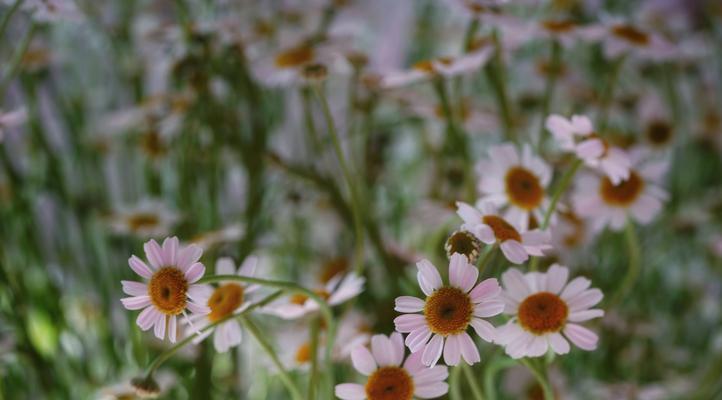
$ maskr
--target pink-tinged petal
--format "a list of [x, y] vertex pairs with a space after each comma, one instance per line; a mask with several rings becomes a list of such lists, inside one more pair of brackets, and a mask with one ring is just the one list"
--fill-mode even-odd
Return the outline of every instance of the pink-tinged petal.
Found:
[[393, 366], [399, 366], [402, 364], [405, 352], [403, 336], [399, 332], [395, 332], [390, 335], [390, 341], [393, 347]]
[[570, 282], [564, 289], [560, 295], [563, 300], [568, 301], [578, 294], [587, 289], [591, 285], [591, 281], [583, 277], [577, 277]]
[[493, 299], [498, 297], [501, 292], [501, 288], [496, 278], [488, 278], [478, 284], [469, 294], [471, 299], [473, 303], [479, 303], [488, 300]]
[[508, 355], [512, 358], [517, 359], [528, 355], [528, 351], [529, 347], [534, 340], [536, 336], [533, 335], [525, 331], [521, 331], [523, 332], [518, 336], [506, 346], [505, 350]]
[[604, 311], [600, 309], [590, 309], [582, 311], [572, 312], [569, 315], [568, 320], [572, 322], [581, 322], [600, 317], [604, 316]]
[[176, 342], [177, 332], [177, 316], [171, 316], [169, 317], [168, 330], [168, 336], [171, 343], [175, 343]]
[[215, 274], [220, 275], [234, 275], [236, 271], [236, 267], [234, 261], [229, 257], [221, 257], [216, 261], [215, 270]]
[[371, 340], [372, 353], [379, 367], [393, 366], [395, 361], [393, 345], [388, 337], [384, 335], [374, 335]]
[[479, 240], [486, 244], [492, 244], [496, 242], [496, 238], [491, 227], [485, 224], [481, 224], [476, 227], [473, 233], [476, 235]]
[[568, 279], [569, 272], [568, 268], [561, 266], [558, 264], [553, 264], [548, 270], [546, 274], [546, 291], [556, 294], [558, 294], [566, 284]]
[[458, 335], [458, 340], [461, 354], [463, 358], [467, 364], [472, 365], [480, 361], [480, 355], [478, 349], [476, 345], [470, 336], [465, 332]]
[[443, 382], [439, 382], [431, 384], [425, 385], [415, 387], [414, 396], [423, 399], [431, 399], [439, 397], [444, 395], [448, 392], [449, 388], [447, 383]]
[[211, 285], [201, 284], [195, 284], [190, 286], [188, 290], [187, 295], [191, 300], [199, 304], [207, 304], [208, 299], [213, 295], [214, 289]]
[[424, 259], [416, 263], [418, 270], [417, 276], [421, 289], [428, 297], [437, 289], [442, 286], [442, 281], [439, 273], [435, 266], [429, 261]]
[[455, 366], [459, 364], [461, 354], [460, 351], [460, 344], [458, 338], [460, 337], [457, 335], [452, 335], [447, 337], [445, 343], [443, 347], [443, 355], [445, 364], [451, 366]]
[[365, 278], [361, 277], [354, 273], [349, 273], [342, 281], [337, 289], [331, 295], [328, 300], [329, 305], [338, 305], [360, 294], [363, 290], [365, 282]]
[[582, 115], [573, 115], [571, 119], [571, 123], [574, 129], [574, 132], [583, 136], [586, 136], [592, 133], [594, 129], [590, 119], [586, 116]]
[[511, 268], [502, 274], [502, 282], [506, 291], [505, 293], [514, 300], [521, 301], [532, 293], [528, 284], [523, 275], [517, 268]]
[[444, 337], [438, 334], [433, 336], [425, 348], [422, 355], [422, 363], [427, 366], [433, 367], [437, 363], [440, 358], [442, 354], [444, 343]]
[[474, 308], [473, 315], [477, 317], [486, 318], [494, 316], [501, 314], [504, 310], [505, 306], [504, 302], [500, 300], [490, 300], [477, 304]]
[[464, 265], [462, 269], [461, 268], [462, 273], [460, 282], [458, 286], [457, 286], [462, 292], [467, 293], [473, 288], [476, 283], [479, 274], [479, 270], [474, 266], [468, 263], [466, 257], [462, 257], [464, 258]]
[[395, 303], [395, 311], [403, 313], [410, 313], [419, 312], [423, 310], [425, 305], [424, 301], [418, 298], [411, 296], [401, 296], [396, 298]]
[[214, 347], [218, 353], [224, 353], [229, 349], [229, 345], [227, 337], [226, 326], [225, 324], [220, 324], [222, 325], [216, 327], [213, 339], [213, 343]]
[[162, 249], [164, 262], [164, 265], [176, 265], [176, 261], [179, 244], [178, 238], [174, 236], [175, 237], [167, 238], [165, 239], [162, 245]]
[[451, 285], [460, 288], [462, 283], [462, 280], [464, 276], [464, 270], [468, 262], [466, 256], [456, 253], [450, 257], [449, 270], [449, 281]]
[[543, 247], [547, 245], [551, 242], [551, 234], [547, 231], [543, 231], [536, 229], [521, 233], [522, 238], [522, 242], [524, 246], [533, 247]]
[[141, 296], [137, 296], [125, 298], [121, 298], [121, 302], [126, 309], [131, 310], [135, 310], [142, 309], [151, 305], [152, 303], [149, 295], [143, 295]]
[[191, 267], [186, 270], [185, 276], [189, 283], [194, 283], [198, 281], [204, 275], [205, 271], [205, 266], [201, 263], [194, 263]]
[[187, 270], [190, 266], [198, 261], [201, 257], [203, 252], [202, 248], [196, 245], [192, 244], [179, 250], [177, 258], [177, 266], [183, 271]]
[[494, 342], [504, 346], [508, 345], [525, 333], [525, 331], [516, 323], [511, 321], [495, 329], [495, 333]]
[[568, 323], [564, 329], [564, 333], [567, 338], [578, 347], [584, 350], [591, 351], [596, 349], [598, 340], [597, 334], [590, 330], [579, 325]]
[[547, 353], [548, 348], [548, 344], [546, 336], [535, 336], [534, 340], [529, 344], [527, 351], [527, 355], [530, 357], [538, 357], [542, 356]]
[[484, 340], [490, 343], [494, 342], [496, 335], [496, 330], [492, 324], [484, 320], [477, 318], [472, 318], [470, 323], [473, 328], [478, 335]]
[[416, 353], [423, 349], [425, 345], [429, 339], [431, 337], [432, 333], [427, 326], [423, 326], [411, 332], [406, 336], [405, 343], [406, 345], [412, 353]]
[[152, 327], [155, 322], [162, 314], [156, 310], [154, 306], [149, 306], [143, 310], [138, 316], [136, 320], [137, 325], [139, 326], [142, 331], [146, 331]]
[[421, 363], [421, 368], [413, 372], [409, 371], [412, 376], [414, 380], [415, 385], [421, 386], [445, 380], [448, 376], [448, 368], [442, 365], [438, 365], [430, 368], [424, 366]]
[[501, 251], [509, 261], [515, 264], [521, 264], [528, 260], [529, 256], [526, 250], [522, 245], [522, 244], [515, 240], [507, 240], [500, 244]]
[[163, 257], [163, 253], [161, 248], [155, 240], [152, 239], [144, 244], [144, 249], [149, 262], [154, 269], [157, 269], [165, 266]]
[[556, 354], [560, 354], [561, 355], [566, 354], [570, 351], [570, 346], [566, 339], [559, 333], [555, 332], [548, 336], [548, 341], [550, 346]]
[[128, 262], [130, 267], [135, 273], [144, 278], [149, 279], [151, 278], [153, 273], [151, 269], [139, 258], [134, 255], [130, 257]]
[[559, 115], [554, 114], [547, 117], [545, 124], [545, 128], [554, 136], [555, 140], [559, 142], [562, 148], [568, 149], [573, 145], [574, 139], [574, 129], [571, 123], [565, 118]]
[[462, 219], [466, 224], [474, 225], [480, 223], [482, 220], [482, 214], [477, 209], [470, 205], [466, 203], [462, 202], [456, 202], [457, 210], [456, 212]]
[[568, 300], [569, 310], [571, 312], [581, 311], [589, 308], [595, 305], [601, 301], [603, 297], [603, 293], [598, 289], [589, 289], [579, 294]]
[[238, 276], [246, 276], [251, 277], [255, 276], [256, 269], [258, 264], [258, 257], [254, 256], [248, 256], [243, 262], [238, 271]]
[[121, 282], [122, 286], [123, 292], [131, 296], [142, 296], [148, 294], [148, 288], [146, 284], [138, 282], [122, 280]]
[[601, 140], [597, 139], [588, 139], [583, 141], [576, 146], [576, 154], [579, 158], [584, 159], [596, 159], [600, 157], [604, 154], [606, 148], [604, 144]]
[[426, 320], [424, 316], [420, 314], [405, 314], [397, 317], [394, 320], [395, 327], [398, 332], [407, 333], [412, 331], [418, 328], [426, 325]]
[[343, 384], [339, 384], [335, 386], [335, 395], [339, 398], [345, 400], [361, 400], [366, 399], [365, 389], [363, 385], [351, 383], [345, 383]]
[[192, 313], [196, 314], [200, 314], [202, 315], [210, 313], [210, 309], [207, 306], [198, 304], [192, 301], [188, 301], [186, 305], [186, 306]]
[[365, 376], [369, 376], [377, 369], [377, 365], [370, 351], [364, 346], [358, 346], [352, 350], [351, 355], [352, 363], [355, 369]]
[[421, 360], [422, 356], [422, 352], [419, 352], [414, 353], [410, 354], [406, 359], [403, 364], [403, 368], [407, 370], [408, 373], [414, 376], [424, 370], [430, 369], [424, 365]]
[[155, 322], [154, 330], [154, 334], [158, 339], [163, 340], [164, 340], [165, 336], [166, 326], [166, 318], [168, 318], [164, 315], [159, 319]]

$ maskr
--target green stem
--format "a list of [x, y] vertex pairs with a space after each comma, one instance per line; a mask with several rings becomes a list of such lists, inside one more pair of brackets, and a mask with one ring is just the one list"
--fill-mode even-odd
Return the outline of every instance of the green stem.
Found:
[[517, 363], [515, 360], [508, 358], [498, 358], [487, 365], [486, 369], [484, 370], [483, 377], [484, 387], [487, 399], [490, 400], [496, 400], [496, 393], [494, 379], [495, 376], [498, 371], [517, 365]]
[[530, 371], [534, 376], [542, 389], [543, 395], [545, 400], [554, 400], [555, 398], [553, 391], [548, 380], [547, 372], [546, 368], [546, 364], [542, 362], [540, 366], [535, 366], [533, 360], [529, 359], [521, 359], [521, 363], [525, 365]]
[[310, 362], [311, 366], [310, 371], [307, 398], [310, 399], [315, 399], [315, 392], [318, 370], [318, 362], [317, 351], [319, 340], [319, 319], [315, 317], [311, 319], [309, 336], [311, 340], [310, 345], [310, 355], [311, 359]]
[[544, 133], [545, 129], [545, 121], [550, 109], [557, 80], [560, 66], [562, 48], [558, 40], [552, 39], [551, 43], [549, 72], [547, 77], [542, 105], [540, 127], [539, 126], [538, 149], [540, 152], [543, 146], [545, 137]]
[[29, 47], [31, 41], [38, 27], [36, 24], [32, 24], [28, 31], [26, 33], [14, 54], [12, 59], [9, 64], [7, 72], [0, 82], [0, 97], [3, 97], [7, 89], [7, 87], [18, 72], [20, 66], [23, 58]]
[[362, 224], [360, 197], [349, 167], [346, 160], [330, 109], [327, 99], [324, 92], [320, 86], [315, 86], [314, 89], [321, 107], [333, 145], [335, 151], [350, 193], [355, 234], [356, 238], [354, 261], [355, 265], [354, 270], [358, 273], [362, 272], [364, 264], [363, 260], [364, 248], [364, 236]]
[[459, 365], [463, 372], [467, 380], [472, 392], [473, 396], [475, 400], [483, 400], [483, 396], [481, 388], [480, 388], [471, 368], [466, 362], [462, 360]]
[[26, 0], [17, 0], [5, 14], [0, 22], [0, 38], [4, 38], [4, 35], [8, 25], [12, 17], [17, 11], [24, 2]]
[[633, 286], [639, 275], [641, 267], [641, 252], [638, 238], [632, 220], [628, 217], [625, 229], [625, 236], [628, 248], [629, 256], [629, 266], [623, 281], [616, 292], [611, 297], [607, 308], [610, 309], [614, 307], [620, 303]]
[[607, 126], [609, 109], [613, 100], [614, 92], [622, 67], [624, 56], [621, 56], [613, 62], [609, 78], [600, 98], [600, 106], [599, 115], [597, 119], [598, 129], [601, 133], [605, 130]]
[[449, 382], [449, 396], [451, 400], [462, 400], [462, 397], [460, 385], [460, 378], [461, 368], [452, 368], [450, 373]]
[[518, 140], [514, 129], [513, 122], [512, 113], [505, 84], [505, 80], [503, 74], [504, 69], [500, 41], [496, 32], [493, 32], [493, 39], [495, 46], [495, 53], [493, 59], [485, 66], [485, 72], [494, 92], [502, 118], [505, 134], [507, 138], [515, 142]]

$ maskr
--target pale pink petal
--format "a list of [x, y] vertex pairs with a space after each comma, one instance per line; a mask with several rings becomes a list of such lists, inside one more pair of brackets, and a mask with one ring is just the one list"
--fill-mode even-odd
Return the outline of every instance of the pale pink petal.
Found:
[[126, 309], [131, 310], [135, 310], [142, 309], [151, 305], [152, 303], [149, 295], [142, 295], [141, 296], [137, 296], [125, 298], [121, 298], [121, 302]]
[[531, 294], [531, 291], [528, 284], [523, 275], [517, 268], [511, 268], [502, 274], [502, 281], [507, 294], [513, 299], [518, 301], [522, 300]]
[[229, 257], [223, 257], [216, 260], [215, 271], [215, 275], [234, 275], [236, 270], [235, 262]]
[[190, 266], [198, 261], [201, 257], [203, 252], [202, 248], [194, 244], [191, 244], [179, 250], [177, 258], [177, 267], [185, 272]]
[[148, 289], [147, 284], [131, 281], [122, 280], [121, 282], [122, 286], [123, 292], [131, 296], [140, 296], [148, 294]]
[[579, 325], [568, 323], [564, 329], [564, 333], [567, 338], [578, 347], [584, 350], [590, 351], [596, 349], [598, 340], [597, 334], [590, 330]]
[[178, 250], [179, 244], [178, 238], [174, 236], [175, 237], [167, 238], [163, 241], [162, 248], [164, 265], [170, 266], [171, 265], [176, 265], [176, 258]]
[[197, 314], [207, 314], [211, 311], [210, 310], [207, 306], [198, 304], [192, 301], [188, 301], [186, 305], [186, 306], [192, 313]]
[[201, 304], [206, 304], [208, 300], [212, 295], [215, 289], [212, 286], [204, 284], [194, 284], [189, 287], [187, 294], [188, 297], [195, 302]]
[[568, 315], [568, 320], [572, 322], [581, 322], [600, 317], [604, 316], [604, 311], [600, 309], [590, 309], [588, 310], [572, 312]]
[[152, 239], [144, 244], [144, 249], [149, 262], [154, 269], [157, 269], [167, 265], [164, 264], [163, 252], [161, 248], [155, 240]]
[[249, 256], [244, 260], [242, 264], [239, 268], [238, 273], [239, 276], [246, 276], [251, 277], [255, 276], [255, 274], [259, 259], [255, 256]]
[[422, 356], [422, 364], [432, 367], [437, 363], [440, 358], [442, 354], [444, 342], [444, 337], [440, 335], [436, 334], [431, 339], [424, 349]]
[[591, 281], [583, 277], [578, 277], [569, 282], [560, 295], [561, 298], [567, 301], [583, 291], [589, 287], [591, 283]]
[[137, 317], [136, 322], [139, 327], [143, 331], [150, 329], [158, 318], [163, 315], [153, 306], [149, 306], [143, 310]]
[[485, 224], [478, 224], [473, 233], [476, 235], [479, 240], [486, 244], [492, 244], [496, 242], [496, 238], [493, 231], [491, 227]]
[[154, 330], [154, 334], [156, 338], [162, 340], [165, 338], [166, 324], [166, 317], [165, 315], [158, 319], [155, 323]]
[[442, 286], [442, 281], [439, 273], [435, 266], [425, 259], [417, 262], [418, 273], [417, 276], [421, 289], [428, 297], [437, 289]]
[[393, 350], [393, 355], [392, 366], [399, 366], [402, 364], [405, 352], [403, 336], [397, 332], [393, 332], [389, 337]]
[[343, 384], [339, 384], [335, 386], [335, 395], [339, 398], [345, 400], [361, 400], [366, 399], [366, 395], [365, 390], [363, 386], [359, 384], [349, 383], [345, 383]]
[[205, 268], [203, 264], [199, 263], [194, 263], [191, 267], [186, 270], [185, 276], [189, 283], [195, 283], [203, 276], [205, 272]]
[[522, 330], [522, 333], [518, 336], [506, 346], [505, 350], [508, 355], [512, 358], [517, 359], [528, 355], [528, 349], [531, 344], [534, 340], [536, 336]]
[[570, 348], [569, 344], [560, 333], [556, 332], [551, 334], [547, 336], [549, 344], [553, 350], [557, 354], [565, 354], [569, 352]]
[[425, 370], [440, 368], [447, 368], [442, 366], [438, 366], [431, 368], [426, 367], [421, 361], [422, 356], [422, 352], [413, 353], [407, 357], [403, 364], [403, 368], [407, 370], [407, 372], [413, 376], [415, 376]]
[[526, 332], [516, 323], [509, 320], [505, 325], [495, 328], [494, 342], [501, 345], [505, 346], [509, 344]]
[[488, 278], [476, 285], [469, 295], [473, 303], [480, 303], [480, 302], [498, 297], [501, 292], [501, 288], [496, 278]]
[[527, 355], [530, 357], [539, 357], [547, 353], [548, 348], [548, 344], [547, 340], [545, 336], [535, 336], [534, 340], [529, 344], [527, 351]]
[[421, 386], [444, 380], [448, 377], [448, 367], [441, 365], [437, 365], [433, 367], [428, 368], [420, 364], [421, 368], [414, 372], [408, 371], [412, 376], [414, 380], [415, 385]]
[[444, 361], [446, 365], [453, 366], [458, 365], [460, 358], [460, 344], [458, 338], [460, 337], [457, 335], [451, 335], [446, 338], [444, 346], [443, 353]]
[[135, 273], [144, 278], [149, 279], [152, 277], [152, 271], [141, 259], [134, 255], [130, 257], [128, 262], [130, 267]]
[[415, 387], [414, 396], [423, 399], [431, 399], [439, 397], [445, 395], [448, 391], [448, 384], [444, 382], [438, 382], [432, 384], [417, 386]]
[[558, 294], [566, 284], [568, 279], [569, 272], [568, 268], [561, 266], [558, 264], [553, 264], [548, 270], [546, 276], [547, 276], [546, 285], [546, 291], [556, 294]]
[[433, 333], [430, 330], [427, 326], [423, 325], [408, 334], [405, 340], [406, 345], [412, 353], [418, 352], [423, 348]]
[[589, 289], [579, 294], [568, 300], [569, 311], [572, 312], [581, 311], [593, 306], [600, 302], [602, 300], [603, 296], [602, 292], [598, 289]]
[[494, 316], [501, 314], [504, 310], [505, 306], [504, 302], [500, 300], [490, 300], [480, 303], [475, 306], [473, 311], [473, 315], [477, 317], [486, 318]]
[[461, 354], [463, 358], [467, 364], [472, 365], [475, 363], [480, 362], [480, 355], [478, 349], [476, 345], [470, 336], [465, 332], [464, 332], [457, 336], [459, 344]]
[[393, 346], [389, 338], [384, 335], [374, 335], [371, 340], [372, 353], [377, 364], [380, 367], [394, 366], [395, 358], [395, 354]]
[[525, 262], [529, 257], [527, 252], [520, 242], [513, 240], [505, 240], [500, 246], [501, 249], [506, 258], [511, 262], [515, 264], [521, 264]]
[[424, 316], [420, 314], [405, 314], [399, 316], [394, 319], [395, 328], [399, 332], [405, 333], [410, 332], [418, 328], [426, 325], [426, 320]]
[[582, 115], [573, 115], [571, 118], [571, 123], [573, 127], [574, 132], [584, 136], [588, 135], [592, 133], [594, 129], [590, 119], [586, 116]]
[[477, 209], [470, 205], [466, 203], [462, 202], [457, 202], [457, 213], [462, 219], [466, 224], [474, 225], [480, 223], [482, 220], [482, 214]]
[[177, 316], [171, 316], [169, 317], [168, 330], [168, 334], [169, 340], [172, 344], [176, 342], [177, 332]]
[[464, 271], [466, 266], [468, 262], [466, 256], [456, 253], [450, 257], [449, 270], [449, 281], [451, 285], [460, 288], [461, 286], [465, 271]]
[[419, 312], [424, 309], [425, 302], [418, 298], [411, 296], [401, 296], [396, 298], [395, 303], [395, 311], [406, 313], [410, 313]]
[[364, 346], [358, 346], [352, 350], [351, 355], [352, 363], [355, 369], [364, 375], [369, 376], [377, 369], [377, 365], [370, 351]]
[[479, 318], [472, 318], [470, 323], [473, 328], [478, 335], [484, 340], [490, 343], [494, 342], [496, 335], [496, 330], [492, 324], [486, 321]]
[[587, 159], [591, 158], [594, 159], [598, 158], [604, 154], [605, 149], [605, 145], [601, 140], [597, 139], [587, 139], [580, 143], [576, 147], [576, 153], [579, 158], [583, 159]]

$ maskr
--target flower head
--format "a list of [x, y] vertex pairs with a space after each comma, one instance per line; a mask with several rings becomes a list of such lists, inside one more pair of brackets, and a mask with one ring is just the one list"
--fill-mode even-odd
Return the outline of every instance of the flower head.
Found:
[[467, 258], [460, 254], [453, 254], [450, 260], [449, 269], [449, 284], [444, 285], [438, 270], [427, 260], [422, 260], [417, 263], [419, 285], [426, 296], [424, 300], [411, 296], [401, 296], [396, 299], [395, 311], [405, 313], [394, 320], [397, 332], [408, 333], [405, 343], [413, 353], [421, 352], [423, 365], [434, 366], [443, 354], [445, 363], [449, 365], [457, 365], [462, 357], [467, 364], [471, 365], [480, 361], [480, 355], [474, 342], [467, 331], [471, 326], [482, 339], [491, 342], [494, 338], [494, 327], [483, 319], [500, 314], [503, 309], [503, 304], [498, 298], [500, 288], [496, 279], [489, 278], [476, 285], [479, 272], [477, 268], [469, 264]]
[[199, 292], [205, 290], [203, 285], [195, 284], [203, 275], [205, 271], [204, 265], [198, 261], [203, 251], [195, 245], [180, 247], [177, 236], [164, 239], [162, 247], [153, 239], [144, 244], [144, 248], [149, 263], [147, 264], [135, 255], [128, 260], [130, 268], [149, 282], [121, 281], [125, 293], [131, 296], [120, 300], [128, 310], [143, 310], [139, 315], [136, 322], [143, 332], [153, 327], [156, 338], [164, 340], [167, 330], [169, 340], [175, 343], [177, 330], [177, 316], [185, 313], [186, 308], [194, 314], [205, 314], [210, 311], [204, 304], [197, 302]]
[[579, 277], [567, 283], [569, 272], [566, 267], [555, 264], [545, 273], [534, 272], [523, 274], [515, 268], [511, 268], [502, 275], [504, 290], [502, 297], [505, 304], [504, 313], [513, 316], [509, 322], [497, 330], [496, 342], [504, 346], [507, 354], [513, 358], [542, 356], [551, 348], [556, 354], [567, 354], [570, 349], [567, 339], [581, 349], [590, 351], [596, 348], [598, 338], [595, 333], [576, 323], [604, 316], [604, 310], [591, 308], [602, 300], [603, 294], [599, 289], [588, 289], [591, 283], [588, 279]]
[[405, 350], [402, 336], [398, 333], [394, 333], [389, 336], [381, 335], [374, 335], [371, 340], [371, 350], [364, 346], [359, 346], [354, 349], [351, 354], [353, 364], [356, 370], [368, 377], [365, 385], [350, 383], [336, 384], [335, 393], [337, 397], [347, 400], [410, 400], [415, 397], [424, 399], [442, 396], [448, 392], [448, 384], [443, 381], [449, 376], [447, 366], [434, 366], [430, 368], [425, 367], [421, 361], [421, 353], [410, 354], [404, 361]]

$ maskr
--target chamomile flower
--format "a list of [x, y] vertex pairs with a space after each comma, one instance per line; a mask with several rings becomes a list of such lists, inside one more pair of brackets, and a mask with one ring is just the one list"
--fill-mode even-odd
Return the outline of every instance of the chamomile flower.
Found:
[[124, 235], [131, 235], [143, 238], [152, 238], [166, 235], [174, 224], [179, 220], [177, 214], [160, 201], [152, 199], [144, 199], [137, 204], [129, 207], [123, 207], [117, 210], [109, 219], [110, 228], [116, 233]]
[[613, 184], [617, 184], [629, 177], [630, 161], [628, 155], [624, 150], [609, 145], [606, 141], [595, 134], [593, 126], [589, 118], [582, 115], [573, 115], [570, 120], [559, 115], [550, 115], [546, 120], [545, 125], [562, 149], [575, 153], [577, 157], [584, 161], [585, 165], [597, 169], [606, 174]]
[[579, 36], [579, 25], [573, 21], [568, 19], [543, 19], [545, 20], [538, 21], [534, 31], [536, 37], [540, 36], [545, 37], [551, 40], [556, 40], [565, 47], [568, 48], [574, 45]]
[[0, 109], [0, 142], [2, 142], [6, 131], [9, 129], [12, 129], [24, 124], [27, 119], [27, 113], [24, 107], [23, 108], [19, 108], [9, 112], [5, 112]]
[[583, 35], [589, 40], [602, 42], [604, 53], [606, 57], [611, 59], [630, 54], [640, 57], [655, 60], [667, 59], [678, 53], [672, 44], [667, 41], [660, 35], [643, 29], [631, 23], [619, 20], [610, 20], [599, 24], [585, 27]]
[[526, 231], [522, 231], [509, 222], [498, 214], [496, 208], [489, 202], [480, 203], [480, 208], [476, 208], [466, 203], [457, 202], [457, 213], [464, 222], [461, 229], [473, 233], [478, 239], [487, 244], [498, 244], [502, 252], [509, 261], [516, 264], [524, 263], [530, 256], [544, 256], [543, 251], [551, 248], [550, 243], [551, 239], [548, 233], [537, 229]]
[[370, 350], [364, 346], [358, 346], [353, 350], [351, 355], [353, 364], [356, 370], [369, 378], [364, 385], [353, 383], [346, 383], [335, 385], [335, 395], [341, 399], [348, 400], [410, 400], [414, 398], [426, 399], [440, 397], [448, 392], [448, 385], [445, 381], [448, 376], [448, 368], [444, 366], [435, 366], [428, 368], [423, 365], [420, 353], [412, 354], [405, 358], [405, 350], [402, 336], [398, 333], [393, 333], [389, 336], [383, 335], [373, 335]]
[[[198, 290], [198, 295], [193, 299], [199, 302], [205, 303], [211, 311], [207, 314], [190, 318], [191, 323], [188, 328], [190, 333], [202, 331], [200, 335], [192, 340], [196, 345], [212, 334], [214, 347], [220, 353], [228, 351], [231, 347], [238, 346], [242, 339], [242, 330], [237, 320], [230, 319], [210, 329], [203, 331], [208, 326], [231, 315], [240, 313], [250, 306], [249, 296], [258, 289], [259, 285], [245, 285], [236, 281], [221, 281], [220, 286], [214, 289], [208, 286]], [[216, 275], [234, 275], [249, 277], [254, 277], [258, 261], [257, 257], [248, 257], [237, 270], [231, 258], [224, 258], [217, 259], [216, 266]]]
[[546, 189], [550, 182], [552, 174], [551, 168], [540, 158], [532, 154], [530, 146], [525, 146], [521, 154], [513, 144], [503, 144], [489, 148], [489, 158], [479, 162], [475, 168], [480, 179], [478, 189], [480, 196], [479, 203], [490, 202], [496, 206], [505, 208], [504, 218], [523, 230], [529, 229], [531, 217], [538, 221], [542, 221], [546, 210], [550, 204], [549, 200], [546, 196]]
[[144, 248], [149, 265], [134, 255], [129, 260], [130, 268], [149, 282], [121, 281], [125, 293], [131, 296], [120, 300], [127, 310], [142, 310], [136, 321], [141, 330], [145, 331], [153, 327], [155, 336], [163, 341], [167, 330], [169, 341], [176, 342], [177, 324], [177, 315], [184, 314], [186, 309], [195, 314], [205, 314], [210, 311], [205, 305], [194, 300], [205, 290], [204, 285], [195, 284], [205, 273], [205, 266], [198, 261], [203, 251], [196, 245], [180, 247], [177, 236], [164, 239], [162, 247], [153, 239], [145, 243]]
[[580, 276], [567, 283], [569, 273], [568, 268], [555, 264], [545, 273], [534, 272], [523, 274], [516, 268], [511, 268], [502, 275], [503, 290], [502, 298], [505, 304], [504, 313], [512, 316], [511, 320], [497, 330], [496, 342], [504, 346], [507, 354], [513, 358], [542, 356], [551, 348], [555, 354], [566, 354], [571, 350], [568, 340], [581, 349], [589, 351], [596, 349], [598, 337], [595, 333], [576, 323], [604, 316], [604, 310], [591, 308], [602, 300], [604, 294], [598, 289], [589, 289], [591, 281]]
[[[339, 274], [332, 278], [321, 288], [315, 291], [322, 298], [331, 306], [339, 305], [358, 295], [363, 291], [365, 279], [352, 272], [345, 275]], [[274, 315], [284, 319], [296, 319], [319, 310], [319, 305], [315, 301], [307, 296], [300, 294], [296, 294], [280, 301], [271, 304], [264, 308], [264, 312]]]
[[598, 231], [607, 226], [614, 230], [622, 229], [627, 219], [631, 218], [640, 223], [647, 224], [661, 211], [664, 202], [668, 196], [667, 192], [660, 186], [668, 166], [668, 160], [655, 160], [645, 159], [645, 151], [638, 149], [630, 153], [633, 165], [630, 170], [628, 179], [616, 184], [607, 176], [601, 177], [595, 174], [587, 174], [579, 176], [572, 199], [575, 211], [581, 216], [590, 220], [592, 231]]
[[337, 58], [338, 54], [336, 50], [336, 45], [332, 42], [326, 42], [315, 44], [310, 43], [307, 39], [281, 48], [276, 51], [261, 58], [254, 64], [254, 73], [259, 80], [267, 86], [274, 87], [287, 87], [296, 85], [305, 82], [304, 71], [307, 66], [316, 65], [329, 65]]
[[469, 263], [466, 257], [460, 254], [453, 254], [449, 261], [449, 283], [445, 285], [436, 267], [427, 260], [422, 260], [417, 263], [419, 285], [426, 296], [424, 300], [411, 296], [401, 296], [396, 299], [395, 310], [404, 313], [393, 321], [398, 332], [409, 333], [405, 341], [412, 353], [422, 353], [422, 364], [434, 367], [443, 354], [446, 365], [458, 365], [461, 359], [470, 365], [480, 361], [480, 356], [475, 343], [467, 331], [471, 326], [484, 341], [493, 342], [495, 335], [495, 329], [491, 324], [483, 319], [500, 314], [504, 306], [498, 296], [501, 290], [495, 278], [490, 278], [476, 284], [479, 273], [478, 269]]

